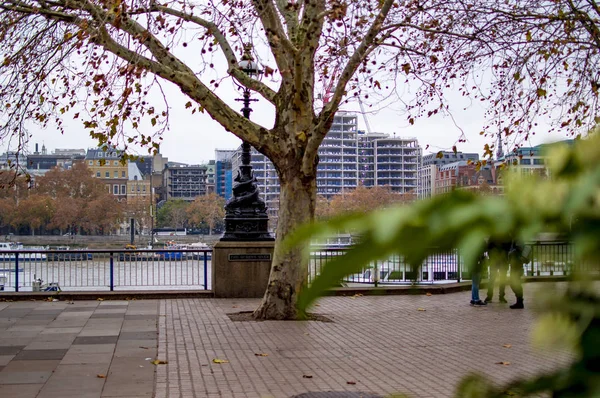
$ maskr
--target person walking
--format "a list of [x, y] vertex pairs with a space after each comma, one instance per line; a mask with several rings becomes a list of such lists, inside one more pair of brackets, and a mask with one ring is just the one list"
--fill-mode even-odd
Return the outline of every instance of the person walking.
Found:
[[523, 265], [529, 262], [529, 256], [531, 248], [513, 239], [510, 251], [508, 253], [508, 257], [510, 268], [510, 287], [516, 297], [516, 303], [510, 306], [511, 309], [523, 309], [524, 307], [523, 290], [521, 278], [522, 278], [524, 271]]
[[495, 283], [498, 281], [498, 294], [500, 303], [507, 303], [505, 295], [508, 267], [509, 267], [508, 258], [508, 253], [512, 245], [511, 242], [503, 242], [499, 240], [494, 240], [490, 238], [488, 245], [488, 253], [489, 275], [487, 289], [487, 294], [485, 299], [485, 303], [489, 303], [493, 302], [494, 290]]
[[486, 260], [485, 254], [482, 254], [479, 259], [476, 265], [473, 267], [471, 275], [472, 277], [472, 281], [471, 298], [470, 305], [479, 307], [482, 306], [486, 306], [487, 304], [486, 302], [481, 300], [479, 295], [479, 291], [482, 271], [485, 266]]

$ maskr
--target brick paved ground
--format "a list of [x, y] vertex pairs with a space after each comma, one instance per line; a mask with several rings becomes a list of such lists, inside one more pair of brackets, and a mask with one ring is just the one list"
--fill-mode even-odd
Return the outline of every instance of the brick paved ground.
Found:
[[0, 303], [0, 397], [21, 398], [52, 398], [149, 397], [153, 396], [155, 368], [146, 358], [155, 358], [157, 349], [157, 333], [158, 301], [77, 301], [72, 304], [65, 302], [24, 302]]
[[[314, 311], [330, 318], [335, 322], [231, 322], [226, 313], [252, 310], [259, 304], [257, 300], [192, 299], [164, 300], [160, 302], [158, 358], [167, 359], [169, 364], [157, 367], [156, 398], [195, 397], [289, 397], [309, 392], [311, 397], [325, 397], [320, 392], [334, 391], [367, 392], [375, 394], [403, 393], [416, 397], [450, 397], [456, 384], [467, 372], [479, 371], [502, 383], [518, 376], [530, 376], [568, 362], [572, 357], [565, 351], [540, 352], [531, 349], [529, 336], [535, 316], [532, 290], [549, 284], [527, 284], [526, 289], [526, 310], [511, 310], [504, 304], [493, 304], [484, 308], [469, 307], [470, 292], [431, 296], [335, 297], [322, 299]], [[214, 358], [230, 361], [222, 364], [213, 363]], [[496, 362], [511, 362], [507, 367]]]
[[[430, 296], [334, 297], [322, 299], [314, 311], [331, 318], [334, 322], [232, 322], [226, 313], [253, 310], [258, 300], [181, 299], [137, 301], [20, 302], [0, 303], [0, 397], [22, 398], [79, 397], [170, 397], [250, 397], [355, 398], [363, 394], [343, 395], [339, 392], [368, 392], [373, 396], [401, 392], [416, 397], [449, 397], [460, 377], [476, 369], [501, 382], [520, 375], [531, 375], [569, 361], [570, 355], [564, 351], [541, 352], [533, 350], [528, 341], [535, 314], [531, 290], [551, 284], [526, 284], [526, 310], [509, 310], [506, 305], [495, 304], [485, 308], [469, 307], [469, 292]], [[156, 358], [168, 361], [165, 365], [151, 365], [149, 360]], [[228, 363], [214, 364], [213, 359], [227, 359]], [[497, 365], [500, 361], [510, 362], [509, 366]]]

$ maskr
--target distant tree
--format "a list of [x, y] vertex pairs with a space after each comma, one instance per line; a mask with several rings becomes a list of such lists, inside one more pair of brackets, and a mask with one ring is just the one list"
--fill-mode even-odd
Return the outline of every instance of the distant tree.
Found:
[[198, 196], [186, 209], [188, 221], [191, 225], [200, 226], [200, 224], [205, 223], [209, 229], [209, 234], [211, 234], [216, 224], [223, 220], [225, 213], [224, 211], [225, 199], [214, 193], [208, 193], [210, 194]]
[[48, 195], [41, 195], [35, 192], [30, 192], [27, 198], [20, 200], [17, 207], [16, 212], [18, 216], [19, 223], [29, 227], [31, 235], [35, 235], [35, 230], [47, 225], [54, 213], [54, 202]]
[[157, 212], [157, 221], [159, 227], [168, 227], [178, 229], [183, 229], [187, 219], [187, 208], [189, 203], [180, 199], [168, 200], [164, 204]]
[[96, 231], [99, 225], [116, 225], [122, 216], [122, 204], [116, 204], [114, 209], [106, 208], [106, 213], [103, 218], [97, 211], [102, 208], [102, 204], [109, 206], [116, 202], [116, 198], [106, 190], [102, 181], [93, 177], [91, 171], [84, 162], [76, 162], [71, 169], [65, 170], [58, 167], [52, 169], [43, 176], [36, 179], [36, 191], [53, 199], [55, 211], [49, 223], [49, 228], [58, 228], [62, 231], [69, 228], [83, 227], [91, 232]]
[[326, 196], [321, 195], [317, 195], [315, 211], [315, 216], [317, 219], [321, 219], [329, 217], [331, 215], [331, 211], [330, 200], [328, 200]]
[[367, 187], [360, 185], [356, 189], [346, 191], [341, 194], [335, 196], [330, 203], [330, 214], [333, 215], [344, 213], [357, 212], [367, 212], [371, 210], [388, 206], [394, 203], [405, 202], [409, 199], [405, 195], [393, 192], [389, 186], [383, 186]]
[[116, 197], [110, 194], [106, 194], [92, 199], [87, 202], [84, 211], [84, 217], [81, 221], [81, 226], [85, 229], [93, 233], [102, 234], [107, 234], [116, 229], [124, 219], [124, 204], [118, 201]]

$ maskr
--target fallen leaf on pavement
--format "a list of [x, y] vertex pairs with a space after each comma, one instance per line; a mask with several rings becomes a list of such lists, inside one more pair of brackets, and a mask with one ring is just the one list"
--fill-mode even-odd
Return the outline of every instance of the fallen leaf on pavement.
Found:
[[138, 348], [145, 349], [149, 349], [149, 347], [141, 346]]
[[97, 298], [97, 301], [104, 301], [104, 299], [102, 298]]
[[347, 384], [350, 385], [354, 385], [357, 383], [354, 381], [347, 381]]
[[213, 359], [212, 362], [218, 364], [229, 363], [229, 360], [223, 359]]
[[97, 378], [106, 378], [106, 375], [102, 374], [97, 374]]
[[506, 348], [510, 348], [513, 346], [510, 344], [504, 344], [503, 347]]
[[233, 305], [232, 308], [238, 308], [238, 306], [237, 305]]
[[363, 296], [363, 294], [357, 293], [352, 296], [353, 297], [359, 297]]
[[419, 308], [416, 310], [421, 311], [425, 311], [427, 310], [423, 308]]
[[496, 364], [506, 366], [508, 366], [512, 363], [504, 361], [503, 361], [499, 362], [494, 363]]
[[253, 354], [256, 356], [265, 357], [269, 355], [266, 353], [257, 353]]
[[432, 293], [428, 292], [427, 291], [426, 296], [432, 296]]
[[157, 360], [152, 361], [151, 363], [155, 365], [159, 365], [166, 364], [169, 362], [165, 361], [156, 359]]
[[314, 377], [311, 375], [303, 375], [303, 378], [306, 378], [309, 379]]

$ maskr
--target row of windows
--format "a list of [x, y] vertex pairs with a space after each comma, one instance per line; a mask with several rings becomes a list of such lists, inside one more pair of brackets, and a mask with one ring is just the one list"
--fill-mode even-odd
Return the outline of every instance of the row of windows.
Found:
[[[110, 178], [110, 172], [106, 170], [104, 178]], [[119, 178], [119, 173], [118, 171], [114, 171], [114, 175], [113, 178]], [[121, 171], [121, 178], [126, 178], [126, 173], [125, 171]], [[96, 172], [96, 177], [99, 178], [101, 177], [101, 172], [97, 171], [99, 172]]]
[[[126, 195], [126, 185], [122, 185], [114, 184], [112, 186], [112, 191], [113, 195]], [[110, 184], [106, 184], [107, 191], [110, 193], [111, 191], [111, 186]]]
[[[120, 163], [121, 162], [116, 160], [114, 161], [113, 162], [113, 166], [119, 166], [126, 167]], [[94, 166], [94, 162], [93, 160], [89, 160], [88, 162], [89, 166]], [[109, 166], [111, 165], [110, 161], [105, 161], [104, 164], [105, 166]], [[95, 162], [97, 166], [101, 166], [101, 161], [99, 160]]]

